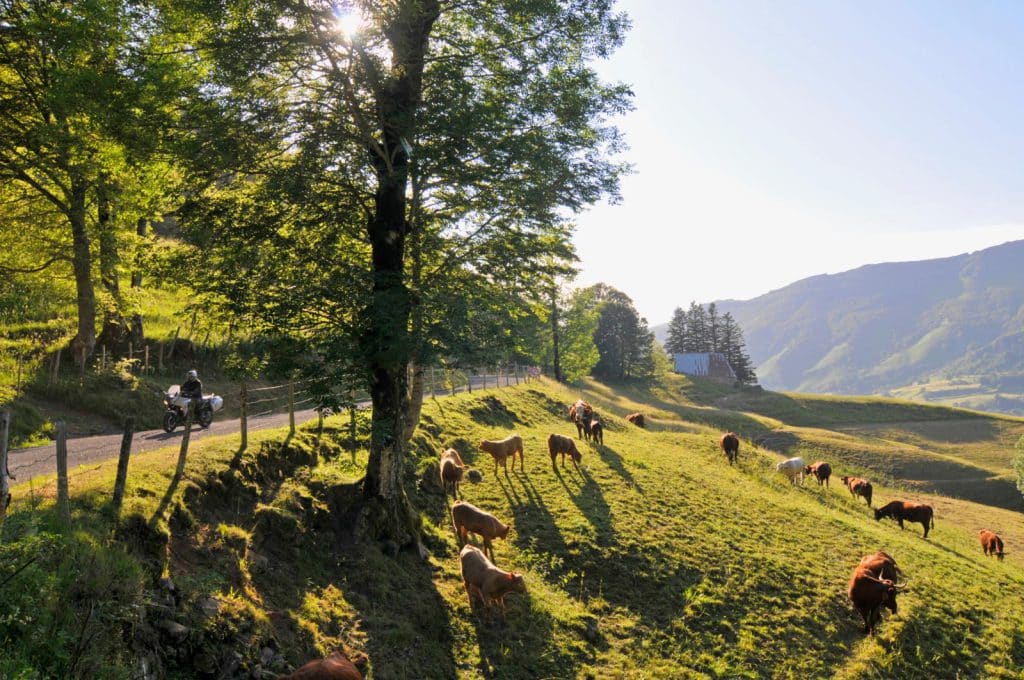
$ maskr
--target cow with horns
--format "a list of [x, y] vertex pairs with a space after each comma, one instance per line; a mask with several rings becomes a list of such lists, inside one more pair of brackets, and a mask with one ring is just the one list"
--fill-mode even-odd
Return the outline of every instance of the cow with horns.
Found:
[[906, 579], [893, 558], [882, 550], [872, 555], [865, 556], [855, 568], [849, 582], [848, 595], [854, 606], [861, 615], [865, 624], [865, 633], [873, 635], [881, 614], [882, 607], [888, 608], [893, 614], [897, 613], [896, 594], [906, 587]]

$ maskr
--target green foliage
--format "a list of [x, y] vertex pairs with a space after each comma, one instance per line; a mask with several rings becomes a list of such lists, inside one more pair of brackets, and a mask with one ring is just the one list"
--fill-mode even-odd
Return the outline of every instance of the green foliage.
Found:
[[719, 316], [716, 304], [712, 303], [706, 308], [692, 301], [689, 310], [685, 313], [681, 308], [677, 308], [669, 325], [665, 348], [669, 353], [699, 353], [718, 352], [723, 354], [735, 373], [739, 381], [744, 384], [756, 384], [757, 378], [751, 360], [746, 351], [742, 329], [729, 312]]
[[651, 376], [654, 371], [653, 353], [655, 349], [654, 337], [647, 325], [646, 319], [641, 318], [635, 309], [632, 300], [624, 293], [604, 284], [597, 284], [589, 289], [598, 311], [598, 319], [593, 338], [600, 357], [592, 372], [596, 376], [613, 379]]

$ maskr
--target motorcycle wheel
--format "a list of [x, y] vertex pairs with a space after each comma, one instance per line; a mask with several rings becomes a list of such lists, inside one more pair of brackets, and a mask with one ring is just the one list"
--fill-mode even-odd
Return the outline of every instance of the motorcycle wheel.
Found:
[[176, 413], [171, 410], [165, 412], [162, 423], [164, 431], [171, 434], [178, 424], [178, 419]]
[[198, 422], [203, 429], [208, 428], [212, 422], [213, 414], [212, 406], [207, 404], [200, 408], [197, 415]]

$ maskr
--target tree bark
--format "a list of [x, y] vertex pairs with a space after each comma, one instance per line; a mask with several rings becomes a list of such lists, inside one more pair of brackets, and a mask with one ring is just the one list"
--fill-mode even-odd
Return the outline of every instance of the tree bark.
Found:
[[[136, 311], [132, 316], [130, 326], [130, 334], [133, 342], [138, 345], [144, 345], [144, 328], [142, 314]], [[136, 233], [140, 240], [147, 237], [148, 219], [140, 217], [137, 222]], [[131, 288], [136, 289], [142, 287], [142, 272], [137, 262], [136, 269], [132, 272], [131, 279]]]
[[117, 350], [128, 341], [127, 334], [128, 329], [121, 311], [122, 301], [118, 277], [119, 256], [116, 231], [112, 218], [109, 196], [106, 190], [101, 187], [97, 193], [97, 229], [99, 241], [100, 276], [101, 284], [110, 298], [110, 304], [103, 309], [103, 327], [98, 341], [112, 350]]
[[557, 287], [553, 286], [551, 298], [551, 318], [553, 353], [553, 369], [556, 382], [564, 382], [564, 378], [561, 367], [560, 360], [560, 341]]
[[96, 309], [95, 294], [92, 277], [92, 259], [90, 249], [90, 241], [86, 225], [86, 183], [80, 180], [73, 180], [72, 184], [69, 217], [72, 232], [73, 246], [72, 262], [76, 287], [76, 300], [78, 316], [77, 332], [70, 345], [76, 362], [81, 366], [93, 352], [96, 344]]
[[439, 14], [439, 3], [435, 0], [405, 0], [399, 4], [385, 31], [392, 48], [392, 68], [377, 91], [377, 106], [382, 146], [387, 156], [373, 155], [377, 181], [373, 218], [367, 224], [372, 255], [373, 289], [371, 301], [367, 310], [362, 349], [370, 374], [370, 390], [373, 407], [370, 453], [363, 489], [364, 496], [369, 502], [362, 531], [374, 538], [395, 540], [401, 546], [418, 540], [416, 520], [402, 484], [406, 448], [405, 431], [407, 388], [407, 369], [412, 353], [408, 327], [411, 303], [405, 280], [405, 241], [408, 231], [406, 195], [409, 159], [406, 147], [414, 137], [416, 111], [421, 99], [424, 62], [430, 30]]

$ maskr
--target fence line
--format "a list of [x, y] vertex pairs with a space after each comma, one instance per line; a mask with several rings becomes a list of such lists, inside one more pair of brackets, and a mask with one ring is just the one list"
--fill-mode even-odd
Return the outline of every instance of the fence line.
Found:
[[[524, 367], [514, 364], [509, 366], [500, 366], [463, 369], [431, 366], [429, 372], [424, 367], [424, 397], [464, 390], [469, 392], [497, 388], [508, 386], [539, 377], [540, 373], [536, 367]], [[244, 451], [248, 442], [248, 420], [281, 412], [286, 407], [293, 432], [295, 412], [300, 407], [317, 402], [319, 396], [308, 389], [296, 390], [297, 386], [310, 384], [319, 378], [305, 378], [278, 384], [249, 389], [244, 380], [236, 397], [240, 404], [241, 444]], [[69, 480], [87, 472], [98, 470], [102, 465], [78, 468], [72, 472], [68, 471], [67, 448], [68, 434], [90, 436], [93, 432], [70, 432], [64, 421], [58, 420], [56, 450], [29, 461], [22, 461], [12, 468], [0, 470], [4, 481], [17, 478], [13, 473], [55, 460], [58, 473], [56, 477], [39, 487], [32, 486], [33, 493], [57, 486], [57, 504], [59, 515], [65, 526], [70, 526]], [[123, 498], [131, 441], [127, 430], [122, 438], [122, 454], [119, 461], [118, 476], [113, 493], [115, 509], [119, 496]], [[348, 409], [353, 422], [358, 403], [368, 401], [369, 394], [348, 392]], [[189, 432], [184, 433], [178, 465], [179, 474], [188, 450]], [[287, 390], [285, 394], [249, 400], [248, 394], [268, 391]], [[52, 379], [59, 373], [60, 354], [59, 349], [50, 368]], [[272, 402], [276, 405], [257, 413], [249, 413], [250, 406]], [[137, 354], [149, 355], [149, 346], [132, 351]], [[7, 508], [0, 502], [0, 521]], [[325, 411], [317, 407], [321, 418]], [[126, 430], [132, 427], [126, 422]], [[0, 463], [5, 461], [0, 455]]]

